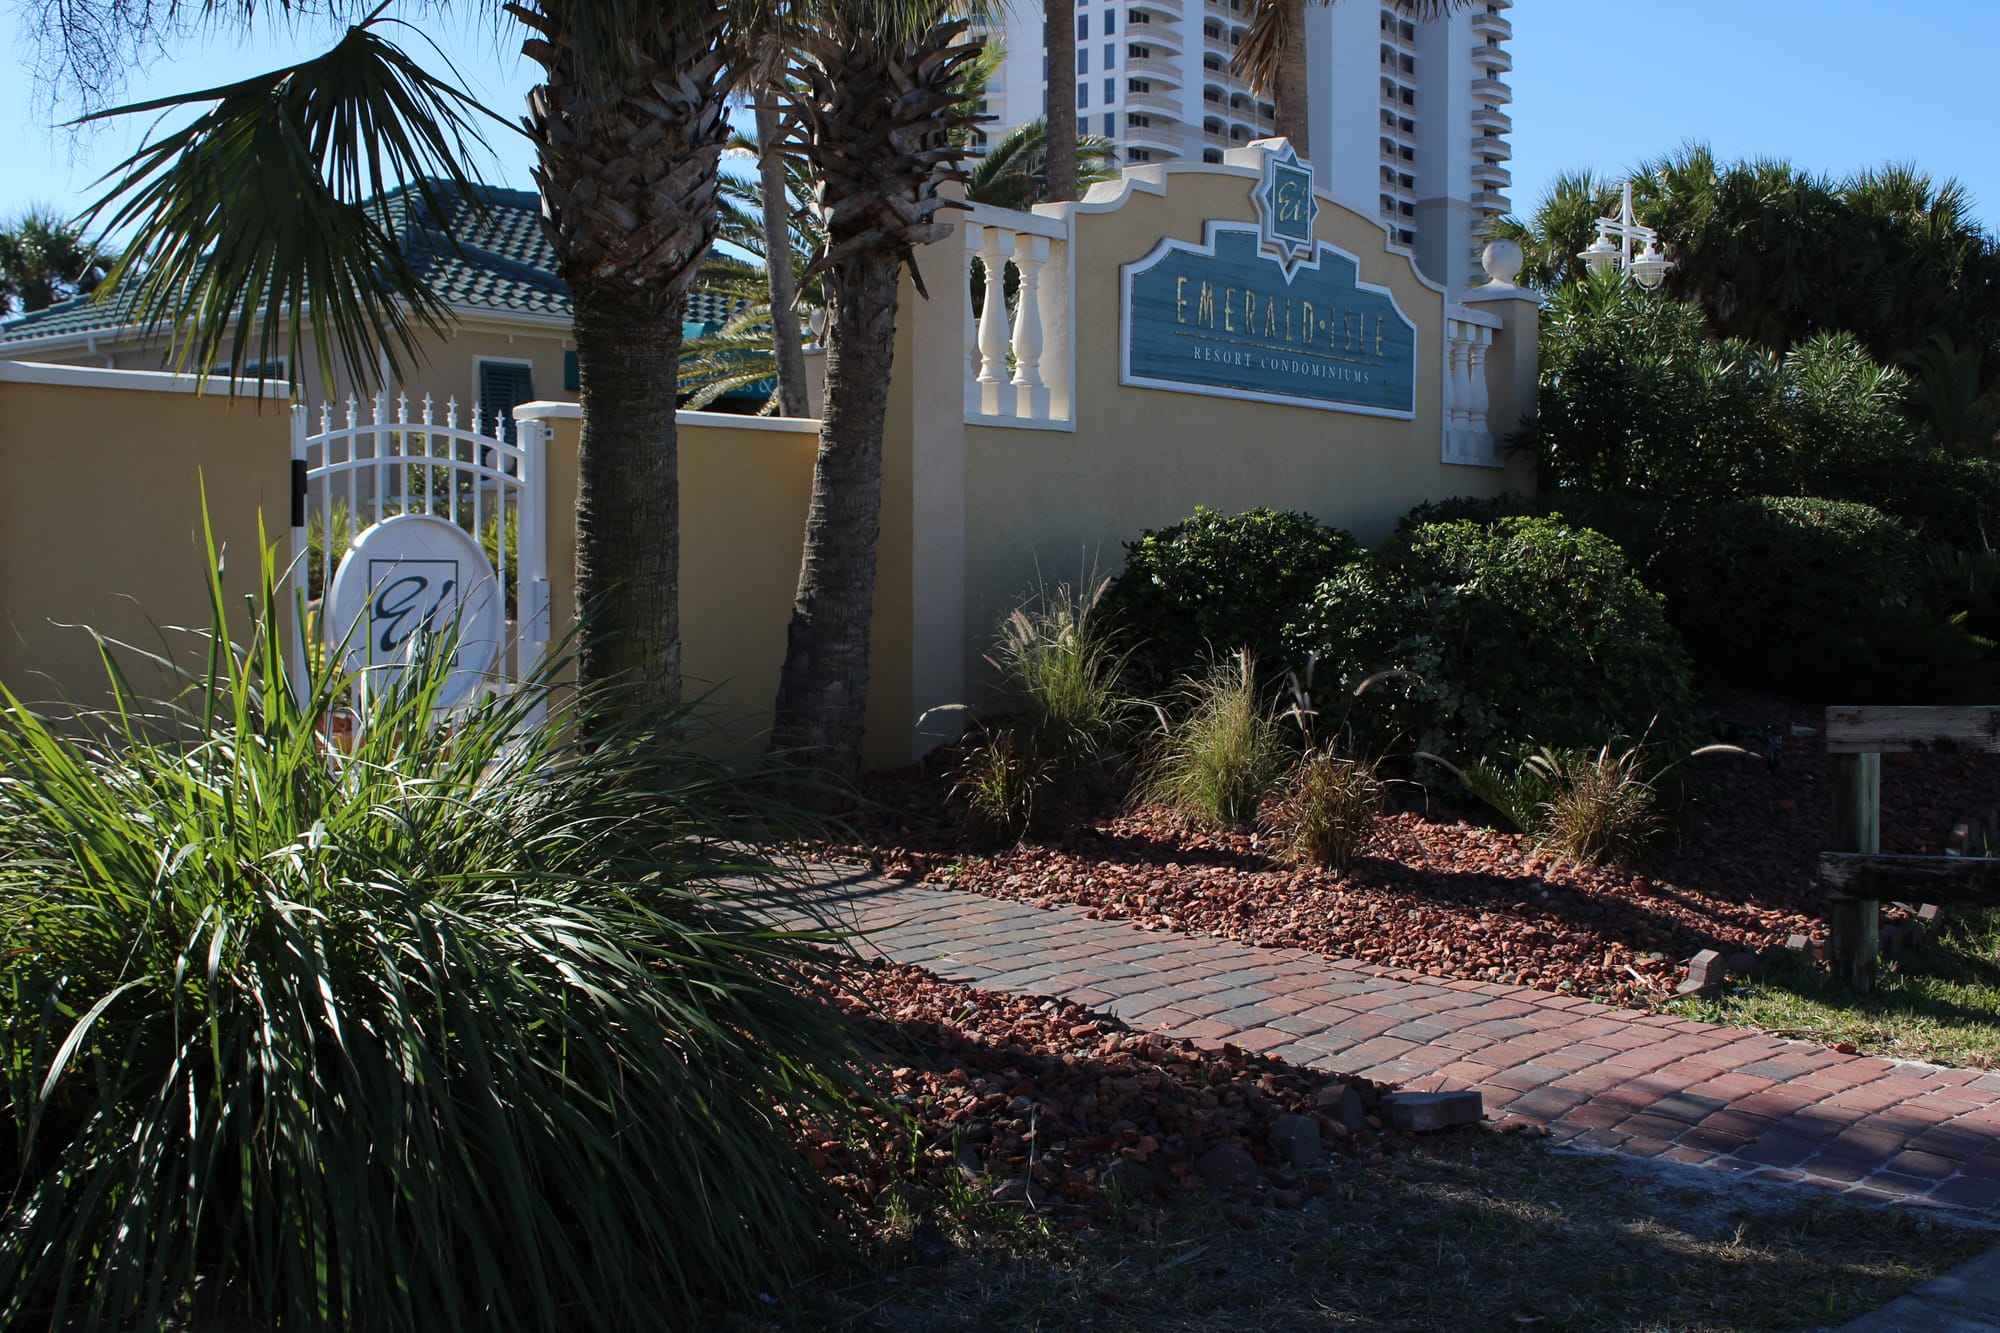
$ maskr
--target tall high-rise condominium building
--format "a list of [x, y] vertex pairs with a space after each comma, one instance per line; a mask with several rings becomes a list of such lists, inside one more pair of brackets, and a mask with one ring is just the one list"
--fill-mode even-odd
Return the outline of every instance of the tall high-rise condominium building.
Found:
[[[1476, 256], [1486, 222], [1508, 211], [1511, 54], [1510, 0], [1485, 0], [1440, 21], [1418, 24], [1378, 0], [1306, 5], [1310, 154], [1321, 188], [1359, 210], [1380, 216], [1394, 241], [1412, 250], [1425, 274], [1450, 287], [1463, 286], [1477, 271]], [[1114, 139], [1127, 163], [1222, 160], [1223, 151], [1273, 133], [1273, 108], [1230, 73], [1231, 58], [1247, 34], [1254, 0], [1076, 0], [1078, 126]], [[991, 36], [1006, 52], [988, 90], [986, 142], [1044, 114], [1047, 67], [1040, 0], [1014, 0], [1000, 9]]]

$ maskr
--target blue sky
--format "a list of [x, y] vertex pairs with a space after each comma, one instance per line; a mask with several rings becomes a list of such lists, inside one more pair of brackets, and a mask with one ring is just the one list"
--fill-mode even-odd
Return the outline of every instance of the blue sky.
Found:
[[[1993, 135], [1987, 93], [2000, 40], [2000, 0], [1936, 0], [1926, 5], [1883, 4], [1878, 0], [1678, 0], [1674, 4], [1616, 5], [1597, 0], [1519, 0], [1515, 7], [1514, 201], [1525, 210], [1557, 172], [1586, 166], [1608, 174], [1687, 140], [1708, 140], [1723, 156], [1777, 155], [1818, 170], [1839, 173], [1892, 160], [1913, 161], [1936, 176], [1955, 175], [1970, 189], [1981, 222], [2000, 231], [2000, 136]], [[0, 9], [0, 122], [17, 128], [0, 139], [0, 218], [37, 201], [75, 212], [91, 198], [91, 183], [137, 143], [137, 125], [101, 130], [79, 139], [55, 129], [25, 67], [12, 4]], [[228, 37], [190, 46], [140, 72], [129, 87], [130, 100], [216, 84], [271, 66], [326, 40], [322, 26], [298, 34], [274, 32], [249, 45]], [[423, 23], [488, 103], [512, 117], [532, 78], [513, 42], [496, 41], [494, 26], [473, 21], [493, 7], [459, 5], [460, 19], [431, 17]], [[500, 157], [493, 179], [526, 187], [528, 155], [516, 136], [495, 135]]]

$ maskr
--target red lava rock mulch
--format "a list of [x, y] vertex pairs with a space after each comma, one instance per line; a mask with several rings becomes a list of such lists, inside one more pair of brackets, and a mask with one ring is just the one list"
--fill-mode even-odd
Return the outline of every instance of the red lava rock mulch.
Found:
[[[1741, 696], [1726, 702], [1721, 715], [1740, 726], [1769, 726], [1785, 737], [1775, 769], [1759, 758], [1704, 758], [1683, 769], [1693, 791], [1693, 829], [1641, 870], [1567, 865], [1475, 817], [1433, 807], [1391, 815], [1346, 875], [1279, 864], [1251, 829], [1202, 832], [1166, 812], [1146, 807], [1080, 815], [1062, 837], [982, 857], [966, 854], [942, 761], [878, 778], [869, 792], [881, 808], [859, 822], [862, 843], [832, 851], [870, 862], [888, 874], [1038, 903], [1081, 905], [1094, 917], [1323, 952], [1443, 976], [1510, 982], [1642, 1006], [1668, 997], [1697, 950], [1760, 951], [1794, 934], [1825, 935], [1815, 865], [1829, 838], [1831, 762], [1815, 736], [1793, 738], [1793, 727], [1818, 727], [1820, 714], [1786, 701]], [[1956, 816], [2000, 800], [2000, 756], [1888, 756], [1882, 762], [1882, 850], [1939, 853]]]
[[995, 1201], [1030, 1204], [1077, 1224], [1113, 1202], [1160, 1202], [1182, 1191], [1214, 1188], [1292, 1208], [1325, 1188], [1305, 1173], [1306, 1158], [1344, 1156], [1379, 1161], [1398, 1141], [1373, 1118], [1383, 1087], [1362, 1079], [1335, 1076], [1235, 1049], [1207, 1050], [1164, 1036], [1139, 1033], [1072, 1003], [1036, 1000], [950, 984], [921, 969], [877, 961], [843, 966], [848, 993], [837, 998], [882, 1052], [877, 1084], [914, 1122], [919, 1143], [911, 1181], [911, 1126], [884, 1122], [873, 1125], [866, 1148], [825, 1140], [809, 1150], [838, 1189], [865, 1205], [879, 1204], [895, 1189], [918, 1211], [951, 1188], [970, 1188]]

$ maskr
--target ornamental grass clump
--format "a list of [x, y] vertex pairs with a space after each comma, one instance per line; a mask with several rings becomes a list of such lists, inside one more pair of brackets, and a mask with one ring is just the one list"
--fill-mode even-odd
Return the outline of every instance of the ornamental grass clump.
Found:
[[1051, 590], [1039, 588], [1001, 622], [993, 653], [986, 659], [996, 672], [1001, 708], [1015, 719], [1034, 751], [1058, 770], [1084, 775], [1111, 759], [1131, 734], [1137, 704], [1117, 686], [1126, 661], [1096, 613], [1109, 580], [1095, 575], [1078, 587], [1063, 583]]
[[[1656, 779], [1650, 775], [1643, 743], [1620, 748], [1607, 744], [1594, 753], [1579, 749], [1543, 746], [1523, 756], [1510, 770], [1486, 759], [1464, 769], [1451, 769], [1468, 792], [1504, 815], [1539, 847], [1547, 847], [1581, 862], [1630, 864], [1640, 859], [1669, 827]], [[1731, 746], [1711, 746], [1694, 753], [1742, 752]], [[1424, 758], [1452, 767], [1431, 754]]]
[[1257, 683], [1255, 658], [1245, 650], [1214, 666], [1185, 686], [1186, 713], [1177, 720], [1162, 712], [1162, 737], [1153, 756], [1145, 789], [1146, 797], [1210, 827], [1251, 823], [1262, 800], [1285, 771], [1286, 755], [1279, 724]]
[[1593, 864], [1612, 862], [1627, 864], [1637, 861], [1667, 829], [1656, 787], [1646, 772], [1643, 746], [1635, 745], [1619, 750], [1608, 744], [1593, 755], [1585, 751], [1541, 749], [1522, 762], [1547, 792], [1541, 806], [1537, 840], [1576, 860]]
[[1343, 871], [1374, 831], [1387, 789], [1373, 762], [1343, 755], [1330, 746], [1311, 750], [1301, 756], [1273, 794], [1259, 820], [1265, 829], [1277, 838], [1288, 860]]
[[1049, 819], [1118, 762], [1134, 728], [1138, 704], [1117, 687], [1126, 662], [1096, 611], [1108, 580], [1093, 576], [1080, 585], [1037, 589], [1001, 621], [988, 663], [995, 671], [997, 713], [1006, 720], [986, 729], [969, 747], [959, 767], [955, 790], [968, 800], [967, 834], [982, 843], [1017, 839]]
[[772, 880], [742, 861], [744, 799], [717, 769], [651, 726], [570, 742], [573, 720], [545, 670], [518, 691], [448, 712], [436, 706], [451, 665], [448, 641], [419, 647], [400, 677], [376, 690], [349, 749], [328, 747], [323, 722], [354, 682], [324, 670], [295, 683], [275, 638], [275, 574], [267, 557], [253, 624], [230, 623], [218, 574], [203, 664], [171, 703], [145, 703], [112, 668], [117, 707], [62, 731], [0, 694], [0, 1052], [8, 1205], [0, 1240], [0, 1326], [76, 1329], [223, 1326], [294, 1330], [637, 1328], [678, 1324], [701, 1298], [766, 1289], [813, 1240], [826, 1189], [801, 1152], [799, 1129], [850, 1104], [847, 1027], [803, 991], [819, 964], [813, 936], [771, 927]]

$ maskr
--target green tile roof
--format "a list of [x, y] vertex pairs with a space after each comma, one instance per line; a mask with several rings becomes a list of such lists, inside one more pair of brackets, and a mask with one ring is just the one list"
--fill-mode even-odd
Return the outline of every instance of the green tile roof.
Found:
[[[541, 200], [535, 192], [481, 187], [487, 214], [480, 218], [471, 197], [453, 196], [437, 216], [413, 187], [404, 187], [387, 198], [407, 258], [446, 303], [465, 311], [569, 317], [571, 310], [568, 289], [555, 270], [555, 255], [541, 224]], [[129, 289], [100, 303], [81, 296], [0, 324], [0, 344], [59, 335], [82, 335], [127, 327], [134, 323], [135, 294]], [[738, 308], [740, 302], [699, 289], [690, 295], [689, 323], [722, 323]], [[456, 236], [456, 247], [445, 238]]]

